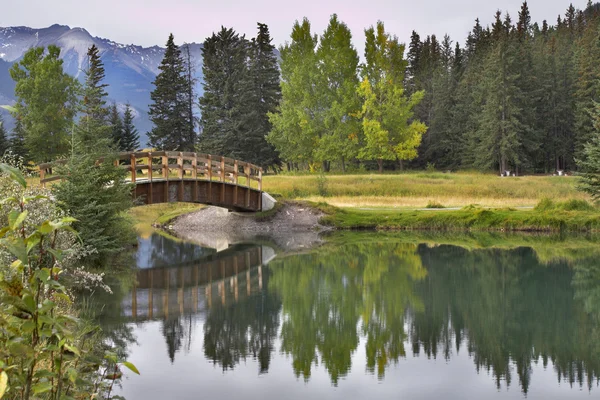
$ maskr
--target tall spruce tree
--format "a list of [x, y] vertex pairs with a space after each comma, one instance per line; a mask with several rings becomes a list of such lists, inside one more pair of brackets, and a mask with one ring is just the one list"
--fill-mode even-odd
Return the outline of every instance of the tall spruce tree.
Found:
[[267, 114], [275, 112], [281, 98], [280, 75], [275, 49], [267, 25], [259, 22], [257, 37], [252, 39], [249, 60], [249, 76], [251, 84], [251, 92], [254, 97], [249, 105], [254, 127], [249, 134], [244, 137], [249, 154], [249, 160], [258, 165], [278, 169], [281, 163], [278, 153], [273, 145], [266, 141], [266, 137], [273, 127]]
[[7, 151], [10, 146], [10, 144], [3, 118], [0, 115], [0, 157]]
[[200, 100], [202, 133], [199, 139], [199, 146], [202, 151], [209, 153], [243, 159], [253, 158], [251, 153], [252, 149], [246, 148], [248, 138], [256, 135], [255, 130], [259, 128], [252, 123], [251, 106], [253, 90], [248, 69], [247, 61], [249, 56], [249, 42], [230, 28], [222, 27], [219, 32], [206, 39], [202, 50], [203, 56], [204, 93]]
[[123, 117], [123, 123], [122, 134], [120, 142], [120, 147], [122, 151], [134, 151], [140, 148], [139, 138], [139, 134], [133, 122], [134, 118], [133, 111], [130, 104], [126, 104], [125, 111]]
[[13, 115], [20, 121], [24, 134], [26, 148], [31, 159], [36, 162], [45, 162], [67, 154], [69, 139], [77, 104], [76, 92], [78, 87], [77, 81], [63, 71], [63, 61], [60, 57], [60, 50], [57, 46], [51, 45], [47, 48], [39, 47], [28, 50], [20, 61], [12, 66], [9, 74], [16, 83], [15, 90], [17, 101]]
[[111, 128], [111, 139], [113, 147], [118, 150], [123, 151], [122, 147], [120, 143], [121, 139], [123, 135], [123, 122], [118, 110], [116, 102], [113, 102], [109, 109], [109, 124]]
[[184, 71], [185, 83], [186, 122], [187, 136], [187, 142], [193, 144], [194, 149], [197, 142], [197, 135], [196, 131], [197, 119], [194, 113], [194, 108], [196, 99], [194, 88], [197, 80], [194, 76], [195, 71], [194, 62], [191, 53], [189, 44], [186, 44], [183, 48]]
[[17, 116], [15, 120], [15, 125], [11, 133], [9, 141], [9, 147], [12, 153], [17, 155], [21, 157], [25, 160], [29, 159], [27, 148], [25, 144], [25, 134], [23, 126], [21, 119]]
[[52, 190], [62, 208], [77, 220], [74, 224], [84, 244], [96, 250], [89, 255], [89, 260], [99, 264], [106, 260], [108, 255], [117, 253], [130, 238], [126, 237], [129, 232], [123, 229], [123, 212], [132, 205], [130, 187], [125, 181], [126, 171], [115, 164], [117, 156], [113, 149], [110, 125], [108, 119], [109, 110], [105, 107], [107, 94], [105, 90], [107, 85], [103, 83], [104, 69], [97, 47], [93, 46], [88, 50], [88, 68], [85, 72], [85, 82], [79, 122], [71, 138], [71, 153], [66, 165], [60, 168], [59, 173], [65, 177], [63, 181], [52, 186]]
[[600, 103], [595, 102], [591, 117], [593, 121], [593, 132], [590, 141], [584, 145], [582, 152], [582, 158], [577, 160], [578, 165], [583, 172], [582, 182], [580, 189], [588, 193], [596, 200], [600, 200]]
[[150, 146], [159, 149], [171, 151], [194, 151], [195, 143], [190, 133], [193, 129], [193, 122], [190, 118], [189, 110], [187, 102], [189, 87], [185, 72], [185, 63], [179, 48], [175, 43], [173, 34], [170, 34], [167, 42], [164, 56], [159, 68], [160, 72], [154, 82], [155, 88], [151, 94], [152, 103], [149, 108], [149, 116], [154, 126], [148, 134]]

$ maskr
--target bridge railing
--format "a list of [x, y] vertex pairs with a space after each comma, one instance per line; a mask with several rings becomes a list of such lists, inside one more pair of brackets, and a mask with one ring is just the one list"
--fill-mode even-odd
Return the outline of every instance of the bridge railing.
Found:
[[[127, 152], [119, 153], [117, 159], [114, 161], [116, 165], [129, 171], [129, 175], [127, 179], [134, 183], [139, 181], [180, 180], [202, 180], [223, 182], [251, 188], [255, 185], [257, 190], [262, 191], [262, 168], [250, 163], [221, 156], [199, 153], [189, 152], [147, 151], [145, 152]], [[56, 166], [65, 164], [67, 160], [58, 160], [53, 162], [38, 165], [40, 177], [40, 183], [45, 187], [46, 183], [63, 179], [61, 175], [52, 175], [52, 171]], [[103, 162], [102, 158], [97, 162]]]

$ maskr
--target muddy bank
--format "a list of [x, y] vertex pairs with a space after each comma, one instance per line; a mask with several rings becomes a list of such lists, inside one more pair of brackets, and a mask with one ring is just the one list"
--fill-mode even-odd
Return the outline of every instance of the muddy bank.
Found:
[[219, 250], [226, 248], [232, 244], [260, 239], [273, 242], [284, 251], [296, 251], [320, 245], [322, 241], [319, 234], [332, 228], [320, 224], [319, 221], [323, 215], [322, 211], [297, 203], [285, 203], [273, 215], [260, 219], [248, 214], [229, 212], [224, 209], [216, 207], [208, 207], [199, 211], [179, 217], [166, 228], [179, 237]]

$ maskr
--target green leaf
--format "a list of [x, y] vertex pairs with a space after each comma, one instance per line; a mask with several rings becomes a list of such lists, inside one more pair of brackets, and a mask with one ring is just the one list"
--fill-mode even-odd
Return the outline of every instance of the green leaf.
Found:
[[9, 175], [11, 179], [15, 181], [24, 188], [26, 188], [27, 184], [25, 179], [22, 174], [18, 169], [5, 164], [0, 163], [0, 171], [5, 173]]
[[71, 346], [67, 344], [65, 344], [64, 347], [66, 350], [71, 352], [77, 355], [78, 356], [80, 356], [80, 350], [75, 347]]
[[49, 382], [40, 382], [32, 386], [32, 390], [34, 395], [38, 395], [49, 391], [52, 389], [52, 384]]
[[26, 219], [28, 212], [27, 210], [26, 210], [21, 213], [18, 216], [14, 222], [12, 226], [12, 229], [16, 229], [20, 227]]
[[130, 370], [135, 373], [135, 374], [140, 375], [140, 373], [138, 369], [137, 369], [135, 365], [130, 362], [126, 361], [123, 361], [122, 364]]
[[[17, 111], [18, 110], [14, 107], [9, 105], [0, 105], [0, 109], [1, 108], [5, 109], [13, 113], [16, 113]], [[1, 394], [0, 396], [1, 398]]]
[[27, 306], [28, 310], [29, 311], [33, 313], [35, 311], [36, 307], [35, 302], [32, 295], [28, 294], [24, 294], [22, 298], [24, 304]]
[[0, 374], [0, 399], [2, 398], [6, 391], [8, 386], [8, 375], [5, 373], [7, 372], [2, 371]]

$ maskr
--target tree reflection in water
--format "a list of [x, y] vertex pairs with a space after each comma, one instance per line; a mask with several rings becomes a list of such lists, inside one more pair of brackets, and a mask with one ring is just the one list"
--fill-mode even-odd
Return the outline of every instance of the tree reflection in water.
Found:
[[[597, 249], [575, 257], [542, 257], [530, 248], [469, 250], [451, 245], [429, 245], [388, 241], [373, 243], [362, 243], [323, 247], [309, 253], [276, 259], [262, 269], [262, 288], [233, 301], [216, 301], [204, 311], [203, 344], [204, 357], [227, 371], [250, 357], [258, 361], [259, 373], [267, 373], [273, 356], [277, 350], [289, 357], [296, 377], [309, 381], [316, 366], [323, 366], [334, 386], [354, 368], [364, 369], [383, 380], [389, 367], [406, 356], [408, 349], [414, 356], [450, 360], [461, 351], [469, 352], [476, 371], [488, 371], [494, 376], [497, 387], [510, 387], [516, 379], [523, 393], [528, 394], [534, 364], [552, 365], [559, 380], [591, 389], [600, 372], [600, 271]], [[186, 341], [190, 341], [195, 320], [189, 315], [164, 320], [163, 332], [171, 360]], [[360, 342], [365, 344], [366, 365], [352, 365]]]

